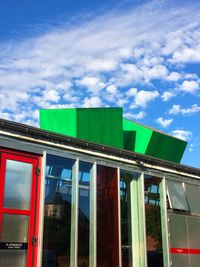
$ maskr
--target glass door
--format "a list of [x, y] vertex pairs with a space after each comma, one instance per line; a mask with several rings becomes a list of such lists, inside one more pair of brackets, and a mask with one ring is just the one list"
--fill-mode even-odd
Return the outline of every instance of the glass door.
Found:
[[34, 259], [35, 248], [37, 244], [35, 217], [36, 206], [37, 202], [36, 195], [38, 168], [38, 158], [27, 154], [13, 153], [5, 151], [1, 151], [0, 180], [0, 267], [31, 267], [35, 266]]

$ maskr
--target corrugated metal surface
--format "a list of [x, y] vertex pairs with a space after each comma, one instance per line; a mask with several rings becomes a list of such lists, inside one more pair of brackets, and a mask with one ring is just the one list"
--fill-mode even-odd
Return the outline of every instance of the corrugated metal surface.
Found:
[[124, 119], [123, 122], [123, 130], [127, 132], [128, 131], [135, 132], [136, 137], [135, 138], [135, 144], [128, 144], [128, 146], [132, 151], [155, 157], [162, 159], [171, 161], [176, 163], [180, 163], [183, 154], [185, 150], [187, 144], [185, 141], [181, 140], [169, 135], [165, 134], [143, 125]]
[[178, 163], [180, 162], [186, 147], [187, 143], [184, 141], [178, 139], [171, 136], [167, 135], [154, 131], [153, 132], [151, 138], [151, 139], [146, 150], [146, 154], [149, 155], [167, 160], [169, 160]]
[[77, 132], [76, 113], [76, 109], [41, 109], [40, 112], [40, 128], [42, 129], [51, 131], [71, 136], [76, 137], [77, 137]]
[[[188, 248], [189, 243], [188, 245], [187, 227], [186, 216], [182, 215], [173, 214], [169, 214], [169, 221], [170, 241], [170, 247], [173, 248], [177, 248], [179, 249], [184, 248]], [[171, 254], [171, 258], [172, 266], [175, 267], [190, 267], [189, 262], [189, 256], [188, 254], [184, 254], [174, 253], [176, 254]]]
[[77, 137], [83, 139], [94, 142], [107, 145], [118, 148], [123, 148], [123, 141], [122, 118], [122, 108], [98, 108], [90, 109], [77, 109]]
[[200, 217], [196, 216], [179, 214], [168, 214], [169, 218], [170, 243], [170, 247], [173, 252], [171, 256], [172, 267], [199, 267], [200, 265], [200, 230], [199, 232], [200, 226]]
[[[194, 249], [195, 249], [200, 252], [200, 218], [198, 217], [191, 216], [187, 216], [188, 232], [189, 248]], [[199, 267], [200, 265], [200, 254], [192, 254], [191, 252], [190, 257], [190, 267]]]
[[122, 108], [72, 108], [70, 109], [46, 109], [40, 111], [40, 125], [41, 129], [53, 131], [59, 133], [64, 134], [93, 142], [118, 148], [123, 148], [123, 140], [122, 117]]
[[128, 120], [124, 119], [123, 120], [123, 130], [126, 131], [130, 131], [135, 132], [135, 143], [133, 144], [132, 145], [131, 149], [132, 151], [144, 154], [146, 154], [146, 150], [151, 138], [152, 134], [152, 130], [143, 126]]
[[186, 196], [187, 194], [187, 199], [190, 209], [191, 213], [200, 214], [200, 186], [197, 185], [185, 184]]

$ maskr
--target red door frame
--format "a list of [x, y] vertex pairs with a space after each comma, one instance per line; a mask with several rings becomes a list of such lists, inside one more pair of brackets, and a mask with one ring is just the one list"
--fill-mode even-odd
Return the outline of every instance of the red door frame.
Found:
[[[26, 215], [30, 217], [29, 223], [28, 244], [27, 263], [27, 267], [36, 267], [37, 263], [38, 243], [33, 246], [32, 241], [33, 236], [37, 237], [38, 241], [39, 225], [39, 208], [40, 198], [39, 194], [40, 190], [40, 174], [36, 171], [41, 165], [41, 156], [37, 155], [20, 152], [14, 150], [10, 150], [0, 149], [0, 233], [1, 235], [2, 223], [2, 214], [9, 214]], [[30, 210], [23, 210], [8, 208], [4, 208], [3, 206], [4, 192], [5, 178], [6, 164], [6, 160], [12, 160], [32, 164], [33, 168], [32, 169], [32, 183], [30, 201]]]

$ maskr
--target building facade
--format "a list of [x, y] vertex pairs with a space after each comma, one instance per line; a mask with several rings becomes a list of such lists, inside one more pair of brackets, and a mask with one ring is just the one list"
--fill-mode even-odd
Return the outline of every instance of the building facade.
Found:
[[1, 158], [0, 167], [0, 267], [168, 267], [200, 267], [200, 170], [179, 164], [124, 150], [94, 143], [25, 125], [4, 120], [0, 120], [0, 154]]

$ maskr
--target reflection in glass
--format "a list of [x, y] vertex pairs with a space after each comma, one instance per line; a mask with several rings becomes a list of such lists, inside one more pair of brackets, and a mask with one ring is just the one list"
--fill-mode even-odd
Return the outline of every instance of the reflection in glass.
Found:
[[32, 164], [15, 161], [11, 160], [7, 160], [6, 163], [5, 187], [4, 200], [4, 207], [8, 208], [28, 210], [30, 209], [30, 194], [32, 179]]
[[27, 265], [27, 251], [23, 250], [1, 250], [0, 253], [0, 267], [26, 267]]
[[98, 165], [97, 168], [97, 267], [119, 267], [119, 248], [118, 225], [118, 188], [117, 169], [105, 166]]
[[145, 196], [145, 203], [146, 225], [146, 235], [147, 253], [148, 267], [163, 267], [163, 262], [162, 241], [161, 223], [160, 204], [160, 196], [159, 185], [161, 181], [162, 180], [158, 178], [153, 176], [147, 175], [144, 176]]
[[193, 213], [200, 214], [200, 204], [199, 206], [200, 200], [200, 187], [199, 185], [185, 184], [186, 193], [188, 204], [190, 208], [191, 213]]
[[43, 248], [43, 267], [70, 267], [70, 244], [71, 222], [71, 208], [72, 202], [71, 198], [72, 186], [72, 169], [75, 162], [74, 160], [51, 155], [47, 155], [47, 161], [45, 187], [45, 206], [44, 225]]
[[29, 220], [29, 216], [8, 214], [3, 214], [2, 219], [2, 230], [0, 240], [2, 242], [18, 242], [27, 243], [28, 241], [28, 234]]
[[168, 180], [170, 181], [167, 181], [168, 192], [169, 200], [170, 207], [173, 209], [183, 210], [185, 211], [189, 211], [189, 209], [186, 197], [185, 191], [183, 185], [183, 183], [172, 181]]
[[[7, 243], [20, 243], [25, 244], [26, 247], [27, 246], [28, 240], [28, 238], [29, 216], [8, 214], [3, 214], [2, 217], [2, 227], [1, 231], [0, 244], [4, 246]], [[26, 267], [27, 259], [27, 250], [23, 249], [18, 250], [14, 249], [3, 249], [1, 250], [0, 251], [0, 267]]]
[[89, 267], [89, 246], [90, 214], [90, 176], [92, 165], [91, 163], [84, 162], [80, 162], [79, 165], [79, 204], [78, 225], [78, 267]]
[[131, 183], [140, 176], [138, 174], [125, 171], [121, 171], [120, 174], [120, 193], [121, 215], [121, 245], [122, 263], [122, 267], [132, 267], [133, 265], [132, 244], [133, 246], [132, 233], [132, 221], [131, 214], [132, 216], [131, 197]]

